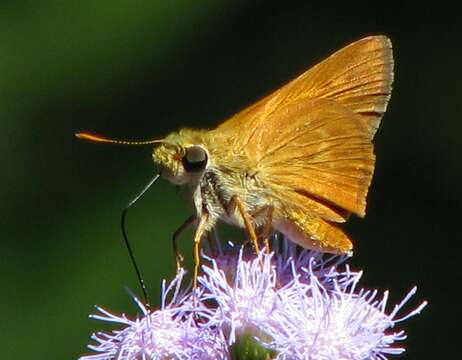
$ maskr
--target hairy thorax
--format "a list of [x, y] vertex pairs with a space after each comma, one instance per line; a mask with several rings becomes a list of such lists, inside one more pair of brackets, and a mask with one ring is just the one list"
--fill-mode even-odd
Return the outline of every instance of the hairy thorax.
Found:
[[266, 194], [262, 193], [262, 187], [257, 176], [245, 172], [237, 175], [217, 168], [211, 168], [205, 171], [192, 195], [195, 209], [198, 215], [205, 211], [209, 214], [208, 228], [209, 229], [219, 220], [241, 227], [244, 227], [243, 219], [235, 205], [234, 198], [238, 197], [240, 201], [244, 204], [246, 211], [252, 216], [253, 220], [258, 227], [264, 220], [259, 215], [259, 210], [267, 207], [270, 203]]

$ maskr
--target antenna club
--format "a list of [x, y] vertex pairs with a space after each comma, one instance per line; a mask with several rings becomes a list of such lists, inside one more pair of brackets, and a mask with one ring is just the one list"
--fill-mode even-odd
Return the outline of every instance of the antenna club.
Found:
[[160, 140], [147, 140], [135, 141], [123, 140], [111, 139], [98, 135], [87, 132], [77, 132], [73, 135], [77, 138], [94, 142], [104, 143], [108, 143], [126, 145], [145, 145], [162, 143], [164, 141]]
[[114, 141], [103, 137], [98, 135], [93, 134], [86, 132], [78, 132], [74, 134], [76, 138], [92, 141], [97, 142], [114, 142]]

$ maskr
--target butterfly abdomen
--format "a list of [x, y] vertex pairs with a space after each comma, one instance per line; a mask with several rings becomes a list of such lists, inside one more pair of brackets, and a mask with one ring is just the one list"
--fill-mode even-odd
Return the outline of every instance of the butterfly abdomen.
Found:
[[276, 219], [274, 223], [275, 229], [281, 232], [289, 239], [305, 248], [313, 249], [318, 251], [339, 254], [351, 254], [353, 246], [349, 238], [339, 226], [296, 210], [291, 210], [286, 213], [284, 218]]

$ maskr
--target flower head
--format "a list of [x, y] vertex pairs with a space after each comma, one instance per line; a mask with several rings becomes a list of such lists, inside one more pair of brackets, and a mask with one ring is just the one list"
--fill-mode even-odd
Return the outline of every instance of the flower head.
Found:
[[252, 328], [256, 330], [262, 327], [262, 324], [268, 320], [271, 314], [279, 305], [280, 300], [277, 295], [277, 288], [276, 284], [277, 278], [275, 270], [271, 262], [272, 255], [264, 255], [263, 251], [258, 257], [248, 261], [243, 260], [243, 255], [241, 251], [234, 271], [224, 271], [218, 266], [216, 261], [212, 260], [212, 267], [203, 266], [204, 275], [199, 277], [199, 282], [203, 289], [202, 301], [215, 304], [216, 309], [213, 315], [209, 320], [209, 325], [220, 328], [224, 331], [230, 345], [236, 341], [236, 336], [245, 332]]
[[[97, 344], [88, 347], [99, 354], [84, 356], [79, 360], [92, 360], [115, 359], [125, 360], [134, 359], [187, 359], [208, 360], [226, 358], [227, 351], [221, 333], [210, 328], [203, 328], [196, 323], [194, 316], [201, 313], [208, 314], [208, 309], [197, 303], [193, 303], [190, 295], [182, 293], [181, 282], [185, 271], [180, 271], [177, 276], [166, 289], [163, 282], [161, 309], [151, 312], [135, 297], [135, 301], [142, 313], [142, 317], [131, 320], [124, 315], [118, 316], [110, 313], [100, 307], [96, 307], [100, 314], [90, 316], [94, 319], [121, 324], [126, 327], [122, 330], [115, 330], [111, 334], [103, 333], [93, 334], [92, 338]], [[167, 305], [166, 301], [168, 294], [172, 294], [172, 298]]]
[[275, 265], [279, 284], [286, 284], [294, 279], [294, 274], [297, 274], [298, 281], [309, 284], [313, 275], [322, 282], [325, 288], [332, 288], [334, 283], [338, 286], [344, 287], [348, 286], [352, 279], [360, 274], [357, 272], [352, 272], [347, 265], [343, 266], [350, 256], [345, 255], [335, 255], [320, 253], [316, 251], [301, 248], [291, 241], [286, 241], [280, 240], [280, 249], [276, 254], [273, 261]]
[[[349, 270], [345, 257], [323, 255], [313, 251], [300, 249], [290, 243], [282, 242], [275, 253], [262, 251], [256, 256], [249, 252], [232, 246], [220, 249], [218, 257], [203, 254], [203, 258], [209, 263], [202, 267], [202, 274], [198, 279], [199, 288], [192, 292], [189, 286], [182, 287], [184, 271], [180, 271], [167, 288], [164, 281], [161, 308], [151, 312], [135, 298], [142, 316], [131, 321], [124, 315], [116, 316], [98, 306], [99, 314], [91, 317], [101, 320], [121, 324], [125, 328], [109, 333], [98, 333], [91, 336], [96, 343], [88, 347], [98, 354], [83, 356], [80, 360], [125, 359], [230, 359], [231, 354], [245, 360], [250, 347], [254, 354], [259, 353], [259, 358], [279, 360], [339, 360], [383, 360], [403, 352], [404, 348], [398, 344], [407, 337], [403, 330], [394, 330], [396, 325], [420, 312], [425, 307], [426, 301], [403, 317], [398, 314], [416, 292], [415, 287], [391, 312], [386, 309], [388, 293], [362, 289], [359, 283], [362, 273]], [[243, 354], [236, 354], [243, 349]]]
[[[378, 301], [378, 292], [358, 289], [358, 284], [361, 274], [355, 273], [344, 273], [329, 281], [327, 287], [309, 266], [308, 271], [310, 279], [309, 285], [298, 280], [295, 271], [292, 284], [280, 290], [280, 295], [284, 300], [281, 307], [272, 314], [272, 320], [266, 324], [264, 330], [273, 340], [266, 345], [278, 351], [277, 360], [318, 359], [343, 359], [347, 360], [376, 359], [386, 359], [386, 355], [396, 355], [403, 352], [404, 348], [395, 346], [396, 342], [406, 339], [404, 331], [390, 331], [395, 325], [418, 313], [426, 306], [426, 301], [403, 317], [399, 318], [398, 313], [416, 291], [415, 287], [391, 313], [386, 314], [387, 292]], [[346, 288], [343, 284], [349, 284]]]
[[347, 360], [374, 359], [385, 359], [387, 355], [397, 355], [405, 350], [401, 347], [396, 347], [394, 343], [406, 339], [403, 331], [389, 332], [396, 324], [418, 313], [427, 303], [422, 304], [418, 308], [402, 318], [397, 317], [397, 313], [415, 292], [415, 288], [391, 313], [385, 313], [388, 291], [378, 300], [378, 292], [360, 289], [359, 282], [362, 272], [351, 272], [346, 265], [343, 271], [339, 266], [346, 259], [330, 257], [326, 259], [320, 254], [306, 250], [297, 253], [292, 251], [292, 244], [284, 252], [267, 254], [262, 251], [259, 256], [245, 261], [241, 251], [234, 270], [230, 269], [228, 261], [225, 272], [213, 259], [211, 267], [203, 266], [204, 273], [199, 280], [203, 290], [202, 301], [214, 304], [215, 310], [208, 324], [222, 329], [229, 345], [234, 344], [242, 334], [252, 333], [259, 343], [276, 353], [276, 359], [314, 359], [343, 359]]

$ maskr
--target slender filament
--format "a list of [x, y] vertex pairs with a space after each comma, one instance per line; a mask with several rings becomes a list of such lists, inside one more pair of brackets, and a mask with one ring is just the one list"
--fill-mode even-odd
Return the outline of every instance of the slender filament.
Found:
[[160, 176], [160, 174], [156, 174], [150, 181], [134, 199], [129, 202], [129, 203], [123, 211], [121, 217], [121, 227], [124, 240], [126, 246], [129, 253], [130, 258], [138, 279], [139, 284], [143, 293], [144, 298], [146, 306], [149, 310], [150, 304], [149, 299], [144, 281], [142, 277], [133, 252], [130, 244], [128, 238], [126, 230], [126, 215], [128, 211], [145, 193], [154, 183]]
[[105, 143], [110, 143], [124, 145], [145, 145], [158, 143], [162, 143], [162, 140], [146, 140], [136, 141], [120, 140], [107, 138], [102, 136], [86, 132], [78, 132], [74, 134], [77, 138], [86, 140], [94, 142]]

